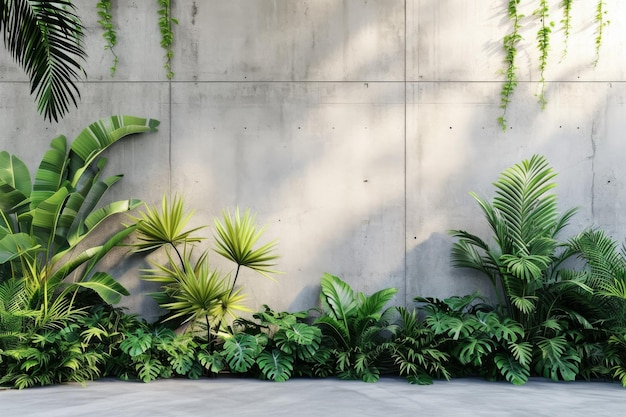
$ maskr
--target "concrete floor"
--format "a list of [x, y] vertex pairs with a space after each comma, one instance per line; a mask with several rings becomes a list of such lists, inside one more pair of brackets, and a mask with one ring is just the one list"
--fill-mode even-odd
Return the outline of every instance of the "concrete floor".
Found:
[[146, 384], [107, 379], [88, 383], [85, 387], [75, 384], [30, 389], [0, 391], [0, 417], [73, 417], [123, 416], [128, 417], [188, 416], [291, 417], [411, 416], [493, 416], [606, 417], [626, 416], [626, 389], [617, 383], [595, 382], [556, 383], [540, 379], [533, 379], [523, 386], [514, 386], [507, 383], [495, 383], [474, 379], [457, 379], [450, 381], [437, 381], [431, 386], [410, 385], [401, 379], [383, 379], [373, 385], [356, 381], [293, 379], [284, 383], [265, 382], [251, 379], [219, 378], [194, 381], [180, 379], [161, 380]]

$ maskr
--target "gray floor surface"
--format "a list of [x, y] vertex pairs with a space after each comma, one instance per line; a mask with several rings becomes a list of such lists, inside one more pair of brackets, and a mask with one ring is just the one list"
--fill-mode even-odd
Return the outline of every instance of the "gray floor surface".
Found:
[[106, 379], [88, 383], [84, 386], [73, 384], [18, 390], [0, 390], [0, 417], [56, 417], [88, 417], [111, 416], [140, 417], [176, 416], [305, 417], [312, 416], [337, 417], [366, 416], [495, 416], [520, 416], [615, 417], [626, 416], [626, 389], [617, 383], [603, 382], [586, 382], [556, 383], [541, 379], [533, 379], [523, 386], [516, 386], [503, 382], [494, 383], [476, 379], [457, 379], [450, 381], [437, 381], [431, 386], [410, 385], [402, 379], [386, 378], [372, 384], [357, 381], [295, 379], [280, 383], [226, 377], [194, 381], [181, 379], [158, 380], [147, 384]]

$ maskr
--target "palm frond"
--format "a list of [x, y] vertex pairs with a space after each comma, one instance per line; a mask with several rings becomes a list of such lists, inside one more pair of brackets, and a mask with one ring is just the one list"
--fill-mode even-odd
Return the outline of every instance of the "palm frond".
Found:
[[31, 94], [34, 93], [38, 102], [38, 109], [45, 119], [57, 121], [67, 113], [70, 104], [77, 105], [80, 93], [76, 84], [84, 73], [82, 62], [87, 58], [83, 43], [84, 34], [82, 24], [75, 11], [75, 5], [69, 0], [40, 1], [34, 0], [9, 0], [2, 3], [0, 26], [4, 36], [4, 44], [13, 57], [28, 75], [31, 85]]

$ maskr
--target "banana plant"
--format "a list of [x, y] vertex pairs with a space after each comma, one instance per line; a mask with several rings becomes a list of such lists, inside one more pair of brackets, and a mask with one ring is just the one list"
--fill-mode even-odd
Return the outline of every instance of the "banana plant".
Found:
[[99, 203], [106, 192], [121, 179], [122, 175], [100, 178], [107, 161], [101, 154], [120, 139], [132, 134], [156, 131], [159, 124], [158, 120], [119, 115], [102, 119], [91, 124], [80, 133], [69, 146], [66, 137], [62, 135], [53, 139], [32, 180], [25, 163], [19, 158], [6, 152], [0, 152], [0, 262], [3, 266], [3, 278], [24, 279], [32, 308], [46, 310], [54, 293], [69, 294], [80, 287], [94, 290], [106, 303], [117, 303], [128, 291], [108, 273], [95, 271], [98, 262], [131, 232], [133, 228], [126, 228], [114, 234], [105, 243], [93, 246], [82, 245], [105, 220], [118, 213], [129, 211], [141, 204], [139, 199], [119, 200], [99, 207]]

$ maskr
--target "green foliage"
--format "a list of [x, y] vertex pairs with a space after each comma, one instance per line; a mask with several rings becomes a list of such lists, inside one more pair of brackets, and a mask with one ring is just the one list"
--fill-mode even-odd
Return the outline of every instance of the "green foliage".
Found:
[[171, 12], [171, 0], [157, 0], [159, 6], [158, 11], [159, 18], [158, 20], [161, 36], [161, 46], [165, 51], [165, 60], [164, 67], [166, 71], [166, 78], [171, 79], [175, 76], [171, 66], [173, 55], [172, 47], [174, 40], [173, 24], [178, 24], [178, 20], [172, 17]]
[[397, 367], [398, 374], [406, 377], [408, 382], [414, 384], [424, 385], [433, 383], [433, 378], [441, 378], [450, 379], [451, 374], [445, 367], [450, 358], [450, 354], [440, 349], [441, 339], [437, 338], [434, 331], [425, 325], [418, 319], [416, 310], [410, 311], [403, 307], [398, 307], [400, 318], [399, 329], [393, 340], [387, 344], [391, 353], [391, 357]]
[[321, 349], [322, 334], [319, 328], [308, 324], [304, 322], [307, 316], [306, 312], [289, 313], [272, 311], [268, 306], [264, 306], [264, 310], [258, 312], [253, 315], [253, 321], [240, 318], [234, 321], [233, 335], [226, 338], [224, 344], [224, 350], [227, 363], [231, 370], [238, 373], [248, 373], [257, 374], [261, 378], [279, 382], [285, 381], [295, 375], [318, 376], [325, 376], [329, 373], [328, 364], [329, 354]]
[[556, 279], [557, 266], [567, 258], [572, 255], [571, 251], [556, 252], [559, 246], [556, 236], [567, 224], [575, 210], [569, 210], [562, 215], [557, 212], [557, 196], [550, 192], [556, 185], [553, 181], [555, 174], [543, 156], [534, 155], [530, 160], [526, 160], [504, 171], [496, 183], [496, 196], [491, 203], [472, 193], [473, 198], [479, 203], [494, 234], [495, 247], [491, 247], [480, 238], [462, 230], [454, 230], [449, 233], [459, 240], [453, 244], [452, 261], [454, 266], [475, 269], [487, 276], [500, 299], [500, 305], [504, 302], [511, 317], [523, 323], [532, 319], [537, 306], [542, 288]]
[[563, 17], [561, 21], [561, 29], [564, 34], [564, 45], [562, 55], [562, 59], [566, 58], [568, 50], [568, 46], [569, 38], [571, 31], [571, 13], [573, 0], [561, 0], [561, 6], [563, 10]]
[[[523, 20], [525, 16], [519, 12], [521, 0], [507, 0], [506, 12], [512, 28], [503, 38], [504, 59], [505, 69], [501, 72], [504, 76], [504, 82], [500, 94], [500, 107], [503, 113], [498, 118], [498, 123], [504, 132], [507, 128], [506, 116], [509, 103], [511, 103], [513, 94], [518, 84], [516, 61], [519, 43], [522, 39], [521, 32], [523, 28]], [[550, 45], [550, 37], [555, 24], [549, 20], [550, 12], [548, 0], [537, 0], [538, 6], [533, 14], [539, 22], [539, 28], [536, 36], [539, 55], [540, 89], [538, 96], [540, 105], [543, 110], [547, 103], [545, 95], [545, 78], [544, 73], [547, 67]], [[595, 15], [596, 28], [595, 43], [596, 57], [594, 61], [594, 67], [599, 59], [599, 53], [602, 42], [603, 30], [610, 21], [606, 20], [605, 0], [597, 0]], [[560, 29], [564, 32], [564, 46], [562, 58], [566, 58], [569, 36], [571, 32], [572, 10], [573, 0], [562, 0], [559, 5], [563, 12]]]
[[[225, 210], [223, 223], [216, 219], [216, 252], [237, 264], [236, 274], [231, 281], [230, 274], [223, 274], [210, 266], [208, 259], [208, 252], [203, 252], [195, 261], [192, 256], [194, 245], [202, 240], [191, 235], [203, 227], [185, 229], [193, 214], [184, 211], [182, 199], [178, 197], [170, 202], [164, 197], [160, 208], [148, 207], [137, 216], [132, 218], [135, 222], [131, 227], [136, 229], [138, 240], [133, 246], [136, 252], [146, 252], [165, 247], [168, 261], [164, 264], [153, 263], [154, 269], [145, 270], [141, 279], [161, 283], [161, 291], [151, 294], [161, 307], [171, 312], [167, 320], [178, 320], [190, 323], [189, 329], [193, 330], [202, 325], [206, 327], [207, 340], [211, 349], [215, 341], [211, 335], [219, 332], [226, 316], [235, 317], [235, 311], [248, 311], [243, 302], [242, 288], [235, 288], [241, 265], [247, 267], [271, 278], [270, 273], [275, 273], [272, 267], [277, 256], [273, 254], [276, 245], [274, 241], [257, 249], [253, 248], [262, 235], [263, 229], [257, 230], [253, 217], [247, 209], [242, 217], [237, 209], [234, 220]], [[182, 252], [179, 246], [183, 246]]]
[[334, 359], [336, 371], [339, 377], [345, 379], [361, 379], [366, 382], [375, 382], [380, 376], [381, 368], [388, 366], [384, 361], [389, 358], [389, 350], [386, 344], [397, 331], [397, 325], [391, 322], [396, 308], [384, 308], [397, 292], [395, 288], [384, 289], [367, 296], [362, 293], [355, 293], [350, 286], [339, 278], [330, 274], [326, 273], [322, 276], [320, 298], [322, 315], [315, 320], [315, 324], [321, 328], [325, 344], [331, 347], [331, 352]]
[[501, 102], [500, 107], [503, 111], [502, 115], [497, 119], [504, 132], [507, 128], [506, 117], [506, 111], [516, 87], [517, 87], [517, 69], [516, 64], [517, 46], [522, 39], [520, 32], [521, 26], [520, 20], [524, 17], [518, 11], [518, 7], [520, 0], [509, 0], [508, 5], [508, 16], [512, 23], [512, 31], [503, 38], [503, 47], [505, 51], [505, 58], [506, 70], [504, 71], [505, 79], [501, 92]]
[[[95, 291], [105, 302], [115, 303], [128, 292], [107, 273], [94, 271], [99, 261], [133, 229], [125, 229], [115, 234], [102, 245], [86, 246], [87, 239], [102, 222], [116, 213], [130, 210], [138, 204], [138, 200], [124, 200], [97, 207], [102, 197], [122, 176], [116, 175], [103, 179], [99, 178], [107, 162], [99, 155], [120, 139], [130, 134], [157, 130], [158, 121], [128, 116], [115, 116], [95, 122], [79, 134], [68, 149], [66, 138], [62, 135], [54, 139], [36, 171], [33, 182], [26, 166], [20, 159], [5, 152], [0, 152], [0, 263], [7, 272], [2, 279], [9, 279], [21, 289], [8, 302], [11, 309], [30, 317], [30, 324], [40, 327], [73, 314], [75, 293], [80, 289]], [[65, 281], [72, 274], [72, 283]]]
[[596, 9], [594, 18], [596, 25], [595, 47], [596, 55], [593, 63], [595, 67], [599, 61], [600, 57], [600, 51], [604, 32], [604, 28], [611, 22], [606, 19], [605, 0], [597, 0]]
[[[526, 382], [530, 374], [531, 359], [532, 355], [531, 344], [524, 340], [525, 331], [522, 325], [514, 320], [503, 316], [482, 302], [482, 298], [475, 294], [462, 297], [455, 296], [442, 300], [431, 298], [416, 297], [415, 301], [420, 304], [419, 308], [427, 314], [423, 322], [435, 335], [440, 350], [450, 354], [453, 359], [448, 368], [454, 375], [474, 374], [492, 380], [503, 378], [514, 384], [522, 384]], [[444, 374], [447, 378], [451, 374]]]
[[117, 35], [114, 23], [113, 22], [113, 16], [111, 10], [111, 0], [99, 0], [96, 6], [100, 18], [98, 21], [103, 30], [103, 35], [102, 35], [106, 42], [105, 49], [110, 51], [113, 57], [113, 62], [110, 71], [111, 77], [113, 77], [116, 71], [119, 60], [117, 55], [114, 50], [114, 48], [117, 43]]
[[540, 83], [541, 87], [539, 95], [539, 101], [543, 110], [547, 102], [545, 98], [545, 78], [544, 74], [548, 61], [550, 35], [552, 31], [551, 29], [554, 25], [554, 23], [548, 21], [549, 17], [549, 8], [547, 0], [539, 0], [539, 7], [533, 14], [540, 20], [541, 24], [540, 28], [537, 33], [537, 39], [538, 49], [540, 53], [539, 61], [540, 79]]
[[35, 93], [39, 111], [47, 119], [57, 121], [67, 113], [70, 103], [76, 105], [80, 94], [76, 83], [83, 72], [83, 61], [86, 57], [83, 41], [84, 29], [79, 18], [75, 13], [76, 7], [71, 0], [41, 1], [8, 0], [0, 3], [0, 29], [3, 33], [5, 46], [16, 61], [25, 71], [30, 79], [31, 93]]
[[168, 378], [174, 376], [186, 376], [195, 380], [202, 374], [202, 366], [197, 356], [197, 351], [200, 347], [189, 334], [177, 335], [171, 330], [159, 325], [152, 327], [144, 325], [129, 333], [125, 333], [125, 338], [120, 344], [120, 348], [123, 353], [119, 362], [126, 362], [126, 367], [115, 370], [121, 379], [134, 379], [149, 382], [159, 378]]

